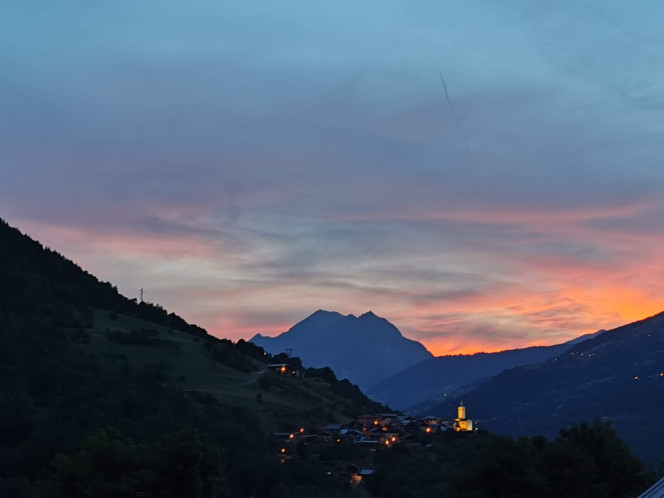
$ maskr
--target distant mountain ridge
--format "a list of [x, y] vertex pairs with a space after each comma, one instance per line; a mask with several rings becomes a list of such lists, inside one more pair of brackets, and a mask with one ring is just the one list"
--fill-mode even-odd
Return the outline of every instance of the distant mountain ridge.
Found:
[[452, 355], [431, 358], [408, 368], [382, 381], [368, 390], [368, 394], [373, 398], [384, 402], [397, 409], [406, 410], [422, 402], [439, 397], [458, 395], [464, 389], [469, 389], [480, 380], [488, 378], [506, 369], [531, 363], [535, 363], [556, 356], [570, 346], [546, 346], [506, 351], [497, 353], [478, 353], [471, 355]]
[[292, 348], [292, 354], [301, 358], [305, 366], [316, 367], [330, 366], [340, 378], [347, 378], [364, 390], [383, 379], [408, 367], [434, 356], [421, 343], [405, 338], [393, 324], [370, 311], [358, 317], [351, 315], [343, 315], [337, 312], [319, 310], [276, 337], [266, 337], [258, 334], [249, 340], [272, 354], [278, 354]]
[[[607, 331], [574, 346], [553, 359], [504, 371], [462, 395], [463, 401], [469, 408], [469, 415], [479, 420], [480, 427], [493, 431], [517, 435], [543, 434], [549, 436], [555, 435], [559, 428], [574, 422], [591, 421], [595, 418], [610, 420], [635, 453], [648, 462], [655, 462], [664, 458], [664, 432], [660, 429], [664, 423], [664, 312], [649, 318]], [[441, 402], [427, 409], [433, 412], [446, 414], [457, 398]]]
[[[416, 405], [424, 403], [433, 404], [437, 397], [454, 396], [472, 388], [479, 382], [499, 373], [504, 370], [553, 358], [567, 350], [574, 345], [598, 334], [587, 334], [562, 344], [547, 346], [537, 346], [491, 353], [477, 353], [470, 355], [448, 355], [431, 358], [407, 368], [371, 387], [368, 391], [370, 397], [388, 404], [394, 408], [407, 411]], [[426, 405], [417, 407], [418, 412], [424, 409]]]

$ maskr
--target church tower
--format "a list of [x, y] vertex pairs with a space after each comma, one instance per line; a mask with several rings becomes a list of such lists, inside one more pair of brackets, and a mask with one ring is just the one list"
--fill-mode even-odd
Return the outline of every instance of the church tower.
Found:
[[473, 421], [466, 418], [466, 408], [463, 404], [461, 401], [458, 407], [458, 413], [457, 411], [458, 416], [455, 421], [455, 431], [464, 431], [466, 432], [473, 431]]
[[458, 408], [458, 419], [466, 419], [466, 409], [461, 400], [459, 407]]

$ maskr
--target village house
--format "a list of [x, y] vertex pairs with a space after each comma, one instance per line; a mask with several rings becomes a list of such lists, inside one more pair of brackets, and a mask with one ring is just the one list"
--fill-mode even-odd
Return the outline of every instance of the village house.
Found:
[[269, 371], [279, 375], [284, 375], [300, 377], [301, 373], [300, 369], [288, 364], [284, 363], [276, 363], [274, 364], [268, 364], [266, 368]]

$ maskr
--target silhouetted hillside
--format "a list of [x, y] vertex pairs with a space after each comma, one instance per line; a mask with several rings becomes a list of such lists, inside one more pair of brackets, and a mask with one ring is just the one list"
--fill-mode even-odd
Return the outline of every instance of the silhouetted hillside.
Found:
[[14, 314], [33, 315], [56, 318], [59, 324], [69, 326], [90, 325], [91, 308], [101, 308], [131, 315], [202, 337], [207, 335], [205, 330], [197, 326], [189, 324], [182, 318], [173, 313], [169, 313], [158, 305], [143, 302], [137, 303], [135, 299], [129, 299], [118, 293], [117, 288], [108, 282], [101, 282], [96, 277], [85, 271], [73, 262], [30, 238], [0, 219], [0, 310], [10, 310]]
[[453, 397], [475, 387], [480, 382], [504, 370], [549, 359], [565, 351], [573, 346], [602, 332], [602, 330], [594, 334], [586, 334], [561, 344], [550, 346], [541, 346], [490, 353], [478, 353], [470, 355], [452, 355], [430, 358], [408, 368], [386, 379], [369, 389], [368, 393], [372, 398], [388, 404], [395, 408], [421, 414], [429, 412], [429, 407], [449, 396]]
[[338, 313], [319, 310], [277, 337], [265, 337], [258, 334], [250, 340], [274, 355], [292, 348], [293, 353], [301, 358], [306, 366], [317, 367], [330, 366], [340, 378], [347, 378], [365, 390], [383, 379], [416, 363], [432, 357], [431, 353], [420, 343], [403, 337], [397, 328], [385, 319], [369, 312], [357, 317], [350, 315], [345, 316]]
[[[309, 371], [307, 379], [283, 378], [266, 371], [266, 364], [274, 359], [254, 344], [217, 339], [156, 305], [139, 303], [121, 296], [111, 284], [100, 281], [71, 262], [2, 222], [0, 226], [0, 497], [154, 496], [175, 497], [269, 497], [277, 487], [288, 497], [302, 474], [320, 476], [300, 459], [297, 467], [280, 465], [277, 444], [266, 434], [269, 430], [289, 430], [307, 423], [315, 427], [366, 411], [382, 411], [386, 408], [370, 400], [349, 382], [337, 380], [332, 370]], [[341, 482], [329, 483], [330, 492], [341, 489]]]
[[[612, 421], [619, 433], [639, 456], [650, 462], [664, 458], [664, 433], [661, 428], [664, 424], [664, 313], [608, 331], [573, 347], [563, 354], [551, 360], [502, 372], [471, 391], [463, 394], [463, 401], [468, 406], [469, 416], [479, 419], [481, 428], [511, 434], [555, 434], [559, 428], [573, 422], [590, 421], [597, 417]], [[454, 399], [431, 408], [441, 413], [447, 413]]]
[[440, 397], [454, 396], [465, 389], [469, 389], [480, 380], [485, 379], [507, 369], [551, 358], [569, 349], [570, 345], [563, 344], [559, 345], [535, 347], [491, 353], [478, 353], [471, 355], [454, 355], [431, 358], [408, 368], [384, 380], [367, 391], [370, 396], [400, 410], [416, 408], [418, 412], [428, 411], [415, 405]]

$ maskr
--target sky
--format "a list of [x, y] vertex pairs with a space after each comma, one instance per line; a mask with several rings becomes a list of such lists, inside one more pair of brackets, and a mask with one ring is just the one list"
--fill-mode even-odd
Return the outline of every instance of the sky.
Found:
[[173, 0], [9, 0], [0, 4], [0, 217], [134, 298], [139, 293], [219, 337], [237, 339], [281, 333], [319, 308], [358, 315], [371, 309], [436, 354], [470, 353], [561, 342], [603, 328], [610, 328], [664, 311], [664, 29], [664, 2], [600, 0], [337, 1], [333, 2]]

